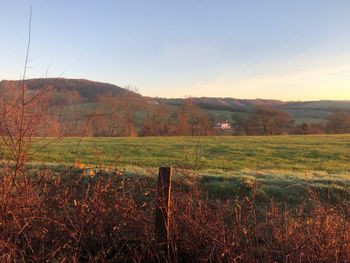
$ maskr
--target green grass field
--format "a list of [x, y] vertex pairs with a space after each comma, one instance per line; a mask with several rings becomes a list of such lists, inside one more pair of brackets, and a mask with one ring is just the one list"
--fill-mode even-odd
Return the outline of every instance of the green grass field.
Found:
[[[33, 157], [32, 161], [55, 163], [72, 163], [77, 159], [86, 164], [95, 165], [100, 162], [104, 165], [114, 165], [117, 161], [119, 165], [129, 165], [145, 167], [157, 167], [161, 165], [173, 164], [179, 166], [184, 166], [201, 170], [212, 170], [235, 171], [244, 169], [255, 170], [321, 171], [333, 173], [350, 171], [350, 135], [323, 135], [319, 136], [304, 136], [236, 137], [232, 136], [220, 137], [151, 137], [129, 138], [77, 138], [66, 138], [52, 144]], [[44, 144], [51, 139], [46, 139], [40, 143]]]
[[[271, 197], [277, 200], [293, 203], [300, 201], [306, 187], [313, 187], [325, 196], [330, 192], [338, 201], [343, 199], [350, 188], [350, 135], [322, 135], [318, 136], [306, 136], [236, 137], [232, 136], [220, 137], [151, 137], [129, 138], [65, 138], [48, 146], [30, 159], [34, 163], [61, 164], [68, 167], [78, 160], [92, 169], [98, 165], [123, 168], [130, 174], [137, 174], [155, 180], [157, 173], [157, 167], [171, 164], [178, 168], [188, 168], [193, 171], [196, 178], [208, 191], [211, 196], [226, 198], [248, 194], [256, 181], [262, 183], [261, 197]], [[33, 149], [47, 143], [50, 139], [45, 139], [38, 144], [37, 140]]]

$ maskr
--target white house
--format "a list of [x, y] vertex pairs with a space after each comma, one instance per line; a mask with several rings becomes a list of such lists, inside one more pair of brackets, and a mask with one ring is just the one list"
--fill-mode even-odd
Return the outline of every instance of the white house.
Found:
[[217, 128], [224, 130], [231, 129], [232, 127], [231, 123], [230, 123], [227, 121], [223, 122], [218, 122], [216, 125]]

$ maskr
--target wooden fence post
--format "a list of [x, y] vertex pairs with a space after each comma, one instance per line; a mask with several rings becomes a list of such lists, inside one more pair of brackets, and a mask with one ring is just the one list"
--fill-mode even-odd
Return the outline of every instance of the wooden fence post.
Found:
[[172, 167], [160, 167], [159, 171], [156, 200], [156, 206], [155, 229], [156, 242], [160, 245], [161, 249], [165, 252], [167, 256], [169, 256], [170, 248], [170, 223], [171, 193], [171, 185], [172, 171]]

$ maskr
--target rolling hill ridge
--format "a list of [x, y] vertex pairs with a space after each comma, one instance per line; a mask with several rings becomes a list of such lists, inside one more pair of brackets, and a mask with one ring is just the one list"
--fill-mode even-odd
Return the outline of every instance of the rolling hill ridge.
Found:
[[[334, 101], [330, 100], [310, 101], [293, 101], [287, 102], [278, 100], [262, 99], [248, 99], [200, 97], [196, 97], [191, 100], [204, 110], [216, 116], [226, 116], [229, 120], [233, 114], [249, 114], [258, 106], [270, 106], [285, 110], [298, 122], [316, 123], [324, 120], [328, 114], [335, 110], [343, 110], [350, 111], [350, 101]], [[113, 84], [99, 82], [83, 79], [72, 79], [60, 78], [56, 79], [50, 78], [39, 78], [25, 80], [25, 84], [29, 90], [35, 91], [48, 85], [52, 85], [52, 89], [57, 92], [61, 92], [64, 94], [69, 94], [66, 92], [75, 92], [79, 94], [85, 103], [96, 103], [99, 96], [109, 95], [112, 96], [119, 95], [125, 92], [130, 92], [128, 90]], [[143, 97], [147, 102], [152, 101], [161, 104], [170, 105], [176, 107], [182, 104], [184, 99], [180, 98], [161, 98]], [[0, 83], [0, 91], [7, 85], [19, 85], [22, 81], [14, 80], [2, 80]]]

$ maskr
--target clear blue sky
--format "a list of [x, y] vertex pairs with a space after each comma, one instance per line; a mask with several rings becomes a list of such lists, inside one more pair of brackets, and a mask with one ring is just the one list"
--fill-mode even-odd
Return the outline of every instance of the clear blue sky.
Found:
[[18, 79], [22, 71], [25, 54], [29, 8], [33, 6], [32, 39], [30, 56], [31, 60], [28, 77], [32, 78], [44, 75], [50, 63], [49, 76], [55, 77], [61, 74], [67, 78], [83, 78], [125, 86], [130, 85], [136, 86], [143, 95], [167, 97], [204, 96], [247, 98], [267, 98], [287, 100], [330, 99], [350, 99], [350, 1], [294, 0], [255, 0], [210, 0], [157, 1], [153, 0], [96, 1], [78, 0], [71, 1], [35, 0], [30, 1], [0, 0], [0, 79]]

